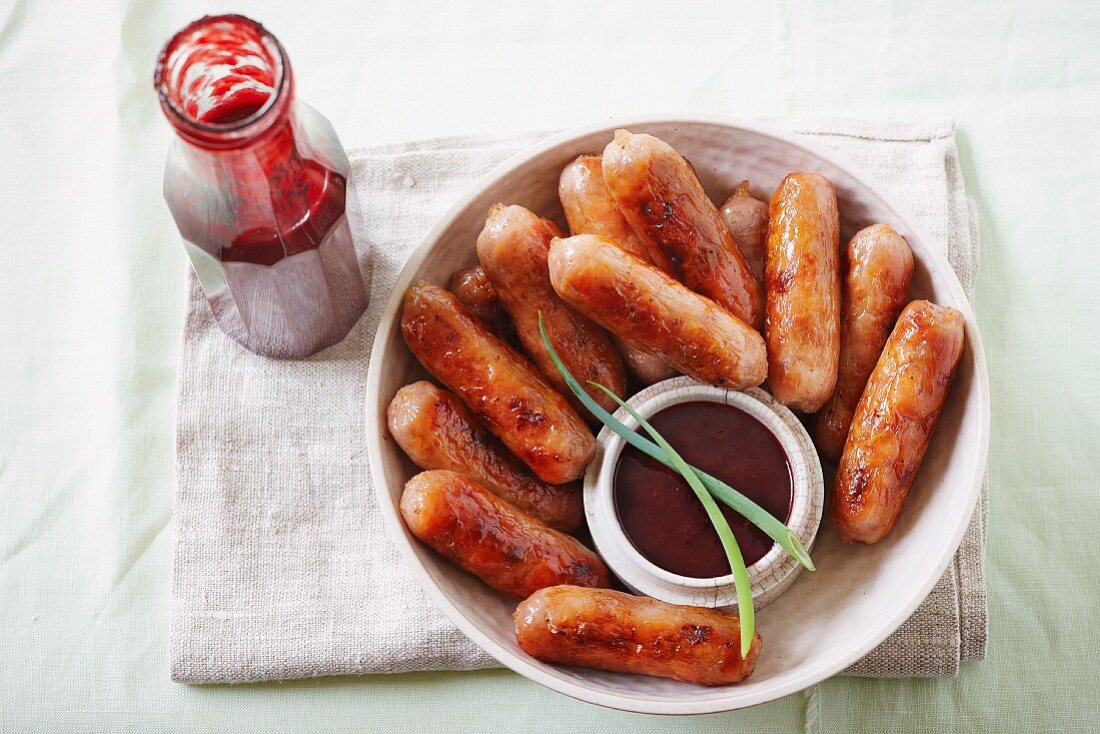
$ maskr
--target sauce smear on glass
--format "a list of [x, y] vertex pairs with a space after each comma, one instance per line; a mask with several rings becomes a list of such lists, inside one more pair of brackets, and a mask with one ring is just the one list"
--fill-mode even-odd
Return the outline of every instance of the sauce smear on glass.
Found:
[[[678, 474], [627, 445], [620, 456], [614, 479], [614, 497], [618, 518], [626, 534], [640, 554], [659, 567], [684, 577], [711, 578], [730, 574], [730, 566], [718, 536], [699, 499], [684, 479]], [[647, 419], [690, 464], [728, 483], [784, 522], [789, 518], [793, 491], [789, 460], [778, 439], [763, 423], [741, 409], [716, 402], [694, 401], [668, 407]], [[718, 504], [735, 535], [747, 566], [761, 559], [775, 545], [768, 536], [722, 502]]]

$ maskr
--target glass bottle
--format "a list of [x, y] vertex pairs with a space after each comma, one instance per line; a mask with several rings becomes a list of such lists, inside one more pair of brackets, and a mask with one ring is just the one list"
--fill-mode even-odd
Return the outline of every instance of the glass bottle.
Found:
[[303, 358], [343, 339], [368, 305], [369, 262], [359, 266], [348, 222], [348, 209], [357, 214], [355, 191], [348, 186], [349, 161], [329, 121], [295, 98], [293, 72], [284, 50], [276, 38], [256, 22], [237, 14], [203, 17], [180, 30], [162, 49], [153, 78], [163, 111], [177, 134], [168, 154], [163, 193], [182, 236], [192, 264], [218, 324], [231, 337], [253, 352], [279, 358]]

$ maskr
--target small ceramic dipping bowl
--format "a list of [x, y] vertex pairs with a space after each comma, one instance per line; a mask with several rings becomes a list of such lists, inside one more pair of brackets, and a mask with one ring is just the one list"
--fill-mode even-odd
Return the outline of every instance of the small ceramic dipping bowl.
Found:
[[[704, 579], [669, 571], [643, 555], [624, 527], [616, 497], [616, 478], [626, 443], [606, 426], [599, 434], [597, 453], [584, 478], [584, 502], [588, 523], [598, 551], [618, 577], [632, 590], [666, 602], [718, 608], [735, 607], [736, 593], [732, 573]], [[809, 552], [812, 548], [822, 516], [824, 497], [822, 469], [812, 441], [796, 416], [763, 390], [754, 388], [741, 392], [710, 386], [686, 377], [678, 377], [652, 385], [636, 394], [628, 403], [646, 420], [667, 409], [686, 403], [715, 403], [739, 409], [770, 431], [785, 454], [790, 473], [790, 509], [785, 521]], [[748, 568], [756, 608], [761, 608], [778, 597], [795, 579], [803, 567], [776, 543]], [[702, 442], [708, 452], [739, 451], [737, 436], [708, 434], [715, 426], [692, 426], [692, 440]], [[614, 416], [635, 430], [639, 426], [622, 408]], [[653, 522], [666, 522], [666, 518], [655, 508]], [[672, 436], [665, 435], [673, 447], [684, 453]], [[752, 496], [753, 492], [744, 484], [736, 489]], [[670, 534], [672, 543], [681, 541], [674, 529]]]

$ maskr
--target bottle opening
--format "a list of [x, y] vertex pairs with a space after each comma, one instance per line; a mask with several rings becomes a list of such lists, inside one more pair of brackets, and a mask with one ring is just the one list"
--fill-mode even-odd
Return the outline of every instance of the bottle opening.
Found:
[[290, 98], [291, 72], [283, 48], [276, 38], [259, 23], [240, 15], [205, 16], [191, 23], [172, 37], [160, 53], [154, 76], [154, 84], [166, 115], [181, 135], [192, 142], [215, 147], [238, 145], [259, 136], [285, 110]]

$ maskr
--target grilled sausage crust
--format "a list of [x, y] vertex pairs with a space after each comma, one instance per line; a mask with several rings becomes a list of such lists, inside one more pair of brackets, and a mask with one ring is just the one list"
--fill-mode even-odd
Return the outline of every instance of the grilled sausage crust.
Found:
[[763, 284], [766, 250], [766, 243], [768, 220], [768, 204], [752, 196], [749, 181], [744, 179], [734, 190], [720, 209], [723, 219], [734, 238], [750, 269], [758, 283]]
[[406, 483], [400, 502], [400, 511], [411, 533], [459, 567], [481, 579], [492, 588], [516, 599], [523, 599], [539, 589], [560, 584], [583, 586], [607, 586], [610, 582], [609, 572], [601, 559], [577, 540], [555, 530], [497, 497], [472, 480], [455, 472], [435, 470], [416, 475]]
[[768, 350], [768, 382], [774, 396], [784, 405], [809, 413], [817, 411], [831, 396], [835, 387], [839, 365], [841, 292], [839, 262], [839, 220], [835, 187], [824, 177], [816, 174], [792, 173], [783, 180], [770, 202], [766, 258], [766, 309], [765, 332]]
[[559, 196], [571, 234], [592, 234], [599, 235], [614, 242], [624, 249], [643, 259], [648, 259], [645, 247], [638, 239], [612, 197], [604, 181], [601, 157], [596, 155], [582, 155], [564, 168], [559, 180]]
[[759, 329], [763, 314], [763, 298], [758, 284], [720, 213], [707, 196], [692, 166], [669, 145], [656, 137], [619, 130], [604, 151], [602, 162], [605, 182], [619, 208], [654, 264], [692, 289], [712, 299], [754, 328]]
[[[602, 236], [644, 260], [648, 259], [644, 246], [639, 242], [611, 196], [604, 181], [601, 157], [593, 155], [582, 155], [564, 168], [559, 181], [559, 195], [571, 234], [593, 234]], [[648, 384], [673, 377], [677, 372], [661, 358], [613, 334], [613, 340], [621, 353], [626, 367], [641, 383]]]
[[387, 413], [389, 432], [413, 462], [423, 470], [442, 469], [461, 473], [519, 509], [538, 518], [553, 528], [566, 532], [576, 531], [583, 523], [583, 500], [577, 484], [551, 485], [538, 479], [493, 436], [479, 424], [467, 408], [450, 393], [426, 381], [420, 381], [401, 388], [390, 403]]
[[912, 252], [905, 238], [887, 224], [874, 224], [858, 232], [846, 247], [847, 270], [843, 289], [840, 357], [837, 383], [833, 395], [823, 408], [815, 414], [810, 431], [822, 457], [835, 462], [840, 457], [857, 404], [900, 311], [909, 300], [908, 293], [914, 262]]
[[838, 467], [831, 502], [831, 516], [845, 542], [875, 543], [887, 535], [896, 523], [924, 456], [951, 385], [964, 344], [965, 326], [963, 315], [955, 309], [920, 300], [911, 302], [901, 313], [858, 403]]
[[740, 625], [737, 617], [711, 609], [675, 605], [607, 589], [593, 589], [574, 586], [556, 586], [540, 590], [519, 604], [514, 615], [518, 643], [529, 654], [542, 661], [669, 678], [704, 685], [721, 685], [739, 682], [752, 674], [761, 648], [761, 636], [756, 633], [747, 657], [742, 659], [740, 653]]
[[591, 431], [560, 394], [547, 384], [532, 365], [463, 308], [454, 295], [437, 286], [421, 281], [406, 291], [401, 324], [402, 334], [410, 350], [430, 373], [459, 397], [482, 423], [542, 480], [552, 484], [561, 484], [580, 478], [595, 452], [595, 441]]
[[760, 334], [713, 301], [690, 290], [650, 264], [626, 252], [607, 240], [594, 235], [578, 235], [552, 242], [549, 259], [550, 278], [555, 290], [566, 301], [604, 327], [661, 356], [680, 371], [701, 381], [728, 388], [740, 389], [761, 384], [767, 372], [766, 351]]
[[[547, 333], [566, 366], [582, 385], [587, 387], [590, 380], [602, 384], [621, 397], [626, 394], [626, 375], [619, 355], [606, 332], [566, 304], [551, 288], [547, 267], [547, 255], [550, 241], [561, 231], [522, 206], [495, 205], [490, 211], [477, 242], [477, 251], [481, 264], [507, 312], [512, 316], [521, 343], [551, 385], [570, 398], [572, 394], [544, 346], [539, 327], [539, 313], [543, 317]], [[589, 394], [606, 409], [613, 410], [617, 407], [607, 395], [594, 388], [588, 387]]]

